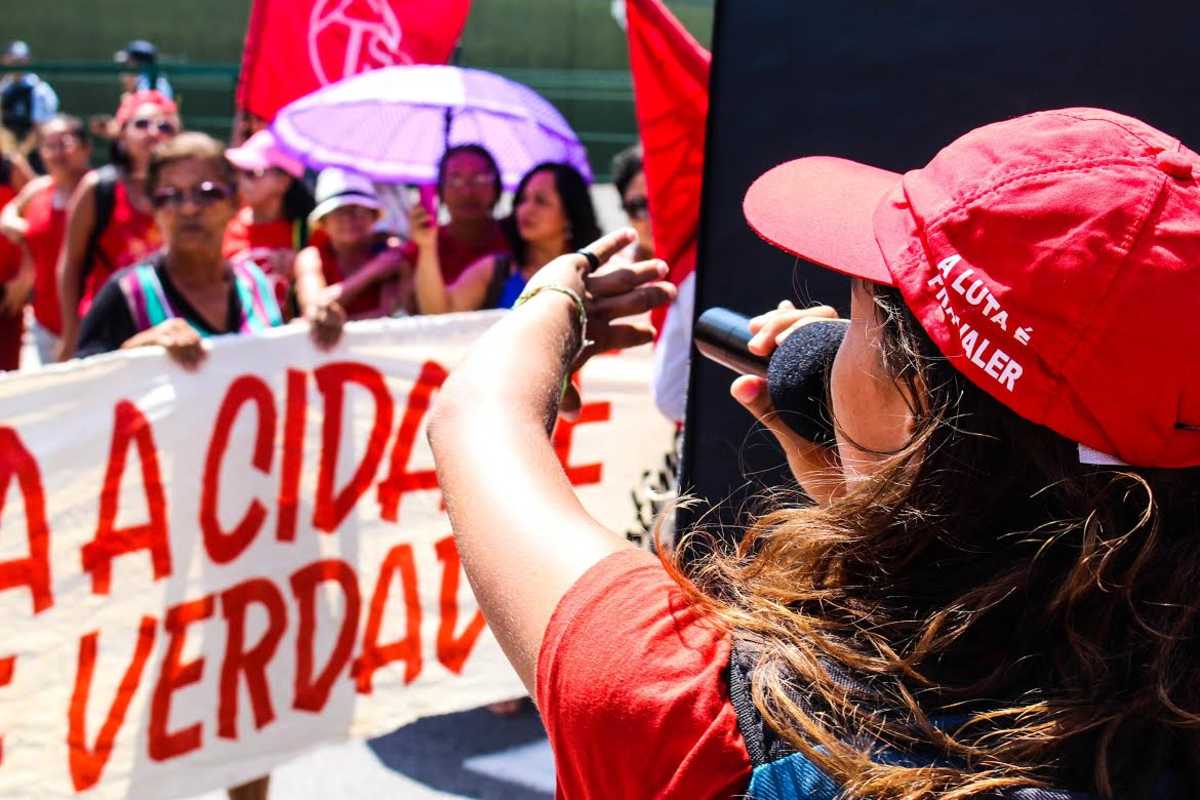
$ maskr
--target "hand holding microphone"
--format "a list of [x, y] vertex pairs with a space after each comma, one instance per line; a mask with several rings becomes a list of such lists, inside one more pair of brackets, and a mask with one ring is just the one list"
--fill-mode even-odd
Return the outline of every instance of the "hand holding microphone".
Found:
[[798, 310], [785, 300], [776, 310], [750, 319], [724, 309], [708, 309], [697, 321], [695, 331], [696, 348], [704, 355], [742, 374], [731, 386], [731, 394], [774, 434], [783, 447], [793, 473], [807, 493], [817, 501], [828, 500], [839, 488], [839, 484], [824, 479], [837, 461], [832, 419], [826, 404], [829, 371], [848, 324], [829, 306]]

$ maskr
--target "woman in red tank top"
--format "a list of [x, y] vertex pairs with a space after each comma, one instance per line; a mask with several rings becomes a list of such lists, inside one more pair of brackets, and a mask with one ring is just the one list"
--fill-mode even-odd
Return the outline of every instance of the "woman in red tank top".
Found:
[[[79, 322], [96, 292], [115, 271], [142, 260], [162, 246], [162, 239], [155, 225], [144, 183], [151, 150], [161, 141], [171, 137], [181, 128], [175, 104], [157, 91], [141, 91], [126, 96], [116, 114], [119, 137], [114, 140], [112, 166], [89, 172], [80, 183], [67, 209], [67, 233], [59, 264], [62, 331], [61, 361], [70, 358], [74, 351]], [[104, 192], [111, 193], [111, 212], [106, 220], [98, 218]], [[98, 222], [105, 225], [97, 237]]]
[[37, 131], [39, 155], [48, 173], [30, 181], [0, 213], [0, 232], [16, 245], [24, 247], [26, 258], [17, 290], [26, 298], [31, 288], [34, 316], [34, 339], [41, 364], [52, 362], [58, 352], [61, 329], [57, 274], [57, 264], [65, 233], [67, 203], [88, 168], [91, 150], [83, 123], [74, 116], [58, 115], [41, 124]]

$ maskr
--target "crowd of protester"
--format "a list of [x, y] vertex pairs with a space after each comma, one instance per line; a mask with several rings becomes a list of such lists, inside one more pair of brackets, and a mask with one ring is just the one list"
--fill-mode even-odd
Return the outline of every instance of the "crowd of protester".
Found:
[[[407, 225], [393, 225], [387, 214], [389, 189], [353, 172], [331, 167], [315, 174], [256, 120], [239, 119], [234, 133], [245, 140], [228, 149], [207, 135], [188, 131], [168, 78], [154, 70], [158, 53], [151, 43], [136, 39], [115, 55], [130, 70], [120, 75], [120, 100], [114, 115], [87, 120], [59, 112], [57, 96], [50, 84], [24, 69], [31, 52], [24, 42], [11, 42], [4, 51], [0, 99], [4, 109], [0, 175], [0, 370], [17, 370], [27, 328], [41, 364], [145, 345], [161, 345], [182, 365], [194, 368], [203, 357], [202, 338], [220, 334], [247, 333], [296, 320], [307, 320], [319, 347], [335, 345], [347, 320], [511, 307], [533, 272], [552, 259], [588, 244], [601, 233], [587, 180], [569, 164], [547, 162], [534, 166], [519, 182], [508, 216], [496, 216], [504, 191], [495, 157], [479, 143], [450, 147], [440, 161], [434, 190], [408, 199]], [[643, 238], [628, 256], [644, 258], [651, 246], [640, 155], [632, 148], [615, 162], [624, 207]]]

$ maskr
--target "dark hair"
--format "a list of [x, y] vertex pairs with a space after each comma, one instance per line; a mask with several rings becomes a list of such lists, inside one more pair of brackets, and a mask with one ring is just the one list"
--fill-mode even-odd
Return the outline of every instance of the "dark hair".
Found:
[[225, 147], [223, 143], [204, 133], [192, 131], [187, 131], [156, 145], [152, 151], [149, 163], [146, 183], [148, 192], [154, 193], [162, 169], [169, 164], [187, 159], [197, 159], [207, 162], [216, 169], [223, 182], [232, 187], [235, 182], [234, 168], [225, 156]]
[[40, 142], [46, 128], [52, 125], [59, 124], [64, 126], [67, 134], [75, 138], [82, 144], [90, 146], [87, 130], [82, 120], [78, 117], [73, 115], [58, 113], [38, 124], [36, 128]]
[[623, 198], [626, 190], [637, 174], [643, 171], [643, 148], [641, 143], [639, 142], [617, 153], [612, 162], [612, 170], [613, 180], [619, 194]]
[[[913, 420], [913, 438], [870, 475], [824, 506], [778, 507], [755, 522], [736, 552], [720, 554], [699, 569], [694, 597], [757, 652], [751, 678], [755, 703], [772, 728], [842, 786], [846, 797], [885, 800], [991, 796], [1003, 789], [1047, 786], [1085, 791], [1101, 798], [1146, 799], [1163, 771], [1175, 767], [1194, 795], [1200, 734], [1200, 687], [1194, 679], [1200, 638], [1200, 471], [1098, 467], [1080, 463], [1076, 445], [1047, 428], [1023, 419], [960, 374], [934, 346], [895, 288], [871, 287], [882, 342], [881, 363], [908, 399]], [[879, 747], [935, 759], [933, 766], [872, 759]]]
[[128, 154], [122, 145], [119, 136], [109, 140], [108, 157], [109, 163], [116, 167], [122, 172], [127, 172], [132, 165]]
[[290, 182], [282, 198], [282, 209], [284, 218], [290, 221], [306, 221], [308, 216], [316, 205], [313, 195], [303, 180], [289, 175]]
[[503, 191], [502, 180], [499, 167], [494, 157], [488, 149], [480, 144], [471, 143], [458, 145], [448, 148], [443, 155], [438, 165], [437, 188], [439, 199], [443, 195], [446, 173], [450, 159], [459, 154], [468, 153], [476, 155], [483, 159], [489, 166], [494, 176], [494, 195], [493, 206], [498, 203]]
[[516, 222], [516, 212], [517, 206], [529, 182], [536, 173], [547, 171], [554, 175], [555, 184], [570, 231], [567, 246], [567, 253], [582, 248], [601, 236], [587, 182], [575, 168], [566, 163], [554, 162], [543, 162], [530, 169], [522, 178], [517, 187], [513, 202], [513, 212], [502, 221], [501, 225], [510, 242], [516, 263], [523, 265], [528, 254], [528, 244], [520, 237]]

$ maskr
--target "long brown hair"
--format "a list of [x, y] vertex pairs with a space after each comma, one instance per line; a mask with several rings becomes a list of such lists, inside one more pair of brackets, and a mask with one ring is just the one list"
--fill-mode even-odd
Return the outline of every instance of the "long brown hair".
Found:
[[[1200, 650], [1200, 470], [1115, 469], [1080, 464], [1076, 444], [1022, 419], [961, 377], [936, 350], [893, 288], [874, 287], [875, 309], [883, 328], [883, 363], [911, 401], [915, 435], [877, 474], [825, 506], [789, 507], [761, 515], [735, 548], [714, 555], [680, 582], [758, 655], [750, 677], [754, 701], [768, 725], [841, 784], [847, 797], [883, 800], [979, 797], [1005, 788], [1051, 786], [1113, 798], [1145, 798], [1168, 765], [1179, 771], [1197, 796], [1200, 748]], [[935, 766], [886, 765], [871, 758], [883, 748], [924, 756]]]

